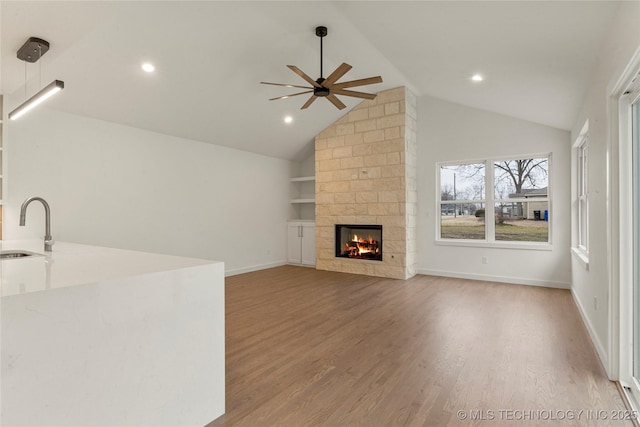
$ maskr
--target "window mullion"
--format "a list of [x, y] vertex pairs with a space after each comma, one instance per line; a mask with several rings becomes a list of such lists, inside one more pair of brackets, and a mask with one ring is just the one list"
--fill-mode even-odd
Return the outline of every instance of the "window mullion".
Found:
[[437, 199], [436, 208], [436, 213], [435, 218], [437, 218], [436, 225], [436, 230], [435, 235], [437, 240], [441, 238], [441, 219], [442, 215], [441, 214], [442, 210], [441, 185], [441, 168], [439, 165], [436, 169], [436, 195]]
[[487, 160], [485, 163], [485, 178], [486, 182], [485, 199], [485, 237], [487, 242], [495, 242], [495, 219], [494, 186], [494, 172], [493, 161]]

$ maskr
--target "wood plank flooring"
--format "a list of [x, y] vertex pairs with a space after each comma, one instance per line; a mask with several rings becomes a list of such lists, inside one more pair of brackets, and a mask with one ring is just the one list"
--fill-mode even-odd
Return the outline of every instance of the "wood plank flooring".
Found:
[[[227, 278], [226, 287], [226, 414], [208, 426], [484, 426], [509, 425], [528, 426], [551, 425], [584, 426], [633, 425], [629, 422], [614, 422], [610, 419], [625, 408], [613, 382], [608, 381], [569, 292], [564, 290], [425, 276], [404, 281], [321, 271], [302, 267], [286, 266]], [[461, 421], [457, 411], [463, 411], [467, 418]]]

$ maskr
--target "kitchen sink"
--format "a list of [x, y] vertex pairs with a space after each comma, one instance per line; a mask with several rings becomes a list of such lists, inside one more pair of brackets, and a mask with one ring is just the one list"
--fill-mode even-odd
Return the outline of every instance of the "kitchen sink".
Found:
[[42, 254], [39, 254], [34, 252], [19, 250], [9, 250], [5, 251], [0, 251], [0, 259], [17, 259], [36, 256], [42, 256]]

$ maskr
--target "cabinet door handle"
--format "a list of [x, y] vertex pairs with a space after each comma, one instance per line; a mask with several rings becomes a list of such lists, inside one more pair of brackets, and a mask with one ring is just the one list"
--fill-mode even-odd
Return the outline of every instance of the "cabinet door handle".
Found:
[[302, 227], [298, 226], [298, 237], [301, 237], [301, 228]]
[[304, 237], [303, 234], [303, 226], [300, 226], [300, 237], [304, 238], [302, 237]]

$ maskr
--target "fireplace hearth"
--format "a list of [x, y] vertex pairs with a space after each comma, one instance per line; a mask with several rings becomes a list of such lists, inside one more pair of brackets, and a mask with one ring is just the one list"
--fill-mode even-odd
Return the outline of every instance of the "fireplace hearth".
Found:
[[342, 224], [335, 224], [335, 240], [336, 244], [335, 253], [336, 257], [357, 259], [382, 261], [382, 225], [364, 225]]

